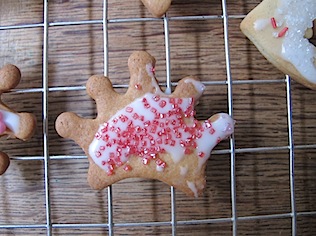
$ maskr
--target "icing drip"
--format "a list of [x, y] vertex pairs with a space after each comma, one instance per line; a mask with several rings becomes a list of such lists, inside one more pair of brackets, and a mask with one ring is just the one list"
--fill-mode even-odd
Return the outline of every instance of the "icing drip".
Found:
[[17, 134], [19, 131], [20, 118], [19, 117], [17, 114], [4, 110], [0, 109], [0, 117], [1, 117], [0, 121], [2, 128], [1, 126], [0, 134], [1, 134], [6, 130], [4, 129], [9, 128], [13, 133]]
[[92, 142], [89, 147], [89, 154], [96, 164], [106, 171], [110, 175], [114, 173], [114, 169], [125, 164], [128, 160], [130, 156], [139, 156], [142, 160], [143, 164], [147, 165], [152, 160], [156, 161], [157, 171], [162, 171], [167, 167], [165, 162], [159, 159], [159, 153], [163, 153], [167, 152], [171, 154], [173, 162], [178, 163], [185, 155], [189, 155], [194, 152], [198, 153], [199, 159], [199, 167], [206, 161], [209, 156], [211, 151], [219, 141], [230, 135], [233, 131], [233, 120], [226, 114], [221, 114], [217, 120], [212, 123], [208, 120], [204, 122], [200, 122], [194, 119], [194, 98], [181, 98], [163, 97], [157, 94], [147, 93], [116, 113], [109, 121], [100, 126]]
[[151, 77], [152, 81], [152, 86], [155, 90], [155, 93], [161, 95], [171, 94], [171, 88], [168, 87], [165, 92], [165, 93], [162, 92], [157, 82], [155, 75], [155, 68], [152, 64], [148, 63], [150, 64], [146, 64], [146, 70], [149, 76]]
[[194, 182], [188, 181], [187, 180], [187, 184], [188, 186], [194, 194], [194, 198], [195, 196], [197, 199], [198, 195], [198, 191]]

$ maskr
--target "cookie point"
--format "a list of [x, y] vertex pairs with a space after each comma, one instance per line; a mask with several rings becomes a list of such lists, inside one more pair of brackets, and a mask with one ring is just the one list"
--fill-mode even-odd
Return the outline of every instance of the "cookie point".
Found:
[[195, 78], [194, 77], [190, 77], [188, 78], [187, 78], [183, 81], [186, 83], [191, 83], [195, 88], [199, 95], [203, 95], [201, 94], [203, 93], [205, 89], [205, 85], [201, 82]]
[[146, 51], [135, 51], [130, 55], [129, 60], [139, 60], [141, 58], [148, 58], [153, 61], [155, 61], [154, 57]]
[[143, 68], [147, 65], [145, 64], [152, 64], [154, 68], [155, 64], [155, 59], [148, 53], [144, 51], [137, 51], [133, 53], [132, 53], [129, 58], [128, 61], [128, 66], [132, 74], [133, 72], [138, 73], [139, 68]]
[[171, 4], [172, 0], [141, 0], [151, 14], [156, 17], [161, 17], [166, 13], [169, 8]]
[[2, 152], [0, 152], [0, 175], [4, 174], [5, 172], [8, 168], [10, 164], [10, 160], [7, 154], [6, 154]]
[[14, 88], [20, 83], [21, 75], [19, 68], [14, 65], [10, 64], [5, 64], [0, 70], [0, 91], [7, 91]]

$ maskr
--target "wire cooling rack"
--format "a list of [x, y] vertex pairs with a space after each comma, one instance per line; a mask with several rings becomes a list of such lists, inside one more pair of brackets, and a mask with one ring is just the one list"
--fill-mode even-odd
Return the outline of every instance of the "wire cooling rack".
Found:
[[[219, 15], [172, 16], [167, 13], [163, 18], [142, 17], [111, 18], [108, 13], [114, 10], [115, 4], [103, 0], [102, 18], [76, 21], [49, 21], [49, 1], [43, 1], [43, 22], [33, 23], [0, 25], [0, 32], [18, 31], [22, 32], [28, 29], [40, 29], [42, 44], [42, 61], [39, 65], [42, 69], [41, 86], [24, 85], [27, 88], [15, 90], [8, 95], [16, 96], [20, 94], [34, 94], [40, 100], [41, 110], [39, 125], [42, 125], [42, 133], [39, 137], [43, 155], [30, 154], [24, 157], [21, 152], [11, 158], [13, 162], [42, 161], [44, 193], [42, 191], [45, 207], [38, 211], [46, 213], [37, 221], [32, 216], [21, 223], [13, 220], [15, 214], [25, 216], [30, 209], [26, 208], [17, 209], [12, 206], [6, 207], [6, 196], [15, 193], [9, 190], [10, 180], [3, 180], [1, 193], [3, 201], [1, 212], [0, 228], [1, 234], [44, 235], [98, 234], [119, 235], [133, 234], [164, 235], [184, 235], [188, 234], [201, 235], [272, 235], [277, 233], [283, 235], [313, 235], [316, 231], [315, 225], [316, 207], [313, 198], [315, 191], [308, 192], [307, 197], [296, 200], [297, 191], [294, 153], [303, 151], [309, 160], [314, 160], [316, 144], [314, 136], [303, 137], [307, 144], [294, 144], [295, 124], [298, 120], [292, 117], [300, 115], [293, 114], [293, 102], [304, 94], [309, 92], [295, 83], [294, 87], [302, 93], [293, 92], [290, 77], [277, 74], [276, 78], [234, 79], [234, 65], [232, 65], [232, 52], [237, 53], [231, 47], [236, 35], [230, 36], [231, 32], [236, 30], [231, 28], [229, 21], [239, 21], [246, 15], [233, 13], [229, 15], [229, 9], [234, 3], [222, 0], [220, 4], [222, 11]], [[200, 218], [196, 216], [183, 217], [182, 202], [188, 201], [185, 197], [181, 197], [172, 186], [164, 195], [171, 201], [166, 213], [170, 216], [169, 220], [135, 221], [126, 221], [120, 216], [118, 221], [116, 211], [117, 197], [113, 193], [113, 187], [108, 187], [102, 196], [106, 205], [102, 216], [103, 221], [92, 222], [88, 219], [93, 215], [86, 214], [86, 220], [80, 220], [67, 221], [67, 214], [71, 214], [70, 210], [62, 213], [60, 218], [54, 219], [54, 209], [59, 203], [54, 196], [52, 200], [52, 186], [57, 184], [57, 177], [52, 177], [51, 169], [56, 167], [58, 161], [69, 160], [77, 161], [86, 160], [86, 156], [69, 154], [52, 154], [50, 150], [52, 141], [50, 134], [54, 117], [51, 113], [50, 107], [57, 93], [72, 92], [84, 92], [85, 87], [81, 85], [50, 86], [50, 78], [49, 73], [52, 66], [49, 61], [51, 38], [49, 31], [54, 28], [61, 28], [86, 25], [97, 26], [102, 26], [103, 58], [103, 73], [109, 76], [111, 45], [109, 41], [109, 27], [125, 24], [136, 22], [158, 22], [163, 24], [163, 37], [159, 38], [164, 49], [166, 79], [162, 84], [169, 88], [176, 86], [177, 82], [172, 79], [172, 67], [170, 31], [177, 31], [170, 26], [170, 22], [190, 22], [192, 21], [200, 22], [209, 21], [221, 21], [224, 56], [225, 79], [213, 81], [209, 80], [202, 80], [208, 89], [219, 87], [226, 100], [226, 105], [219, 107], [225, 110], [237, 120], [236, 135], [229, 140], [229, 146], [224, 145], [212, 152], [212, 156], [226, 156], [230, 167], [226, 174], [225, 179], [229, 182], [228, 186], [229, 198], [223, 204], [229, 203], [228, 214], [220, 215], [221, 209], [208, 212], [206, 217]], [[239, 130], [252, 128], [245, 126], [238, 129], [238, 123], [244, 125], [236, 117], [241, 117], [236, 112], [240, 99], [233, 96], [249, 96], [249, 93], [233, 93], [239, 89], [247, 89], [261, 85], [280, 86], [278, 92], [283, 91], [285, 130], [282, 130], [283, 138], [286, 142], [277, 142], [275, 146], [262, 140], [263, 145], [254, 147], [245, 145], [236, 145]], [[256, 208], [260, 203], [260, 197], [254, 194], [266, 193], [259, 186], [253, 195], [245, 193], [244, 198], [240, 197], [248, 189], [242, 185], [243, 172], [243, 166], [238, 164], [238, 156], [242, 159], [254, 158], [266, 162], [266, 168], [270, 168], [280, 160], [283, 164], [283, 173], [287, 173], [281, 181], [285, 180], [286, 190], [281, 187], [287, 206], [271, 212]], [[242, 214], [241, 202], [247, 208], [247, 201], [256, 201], [253, 212]], [[307, 176], [304, 180], [299, 174], [299, 180], [304, 182], [307, 188], [315, 186]], [[114, 83], [115, 88], [125, 90], [127, 83]], [[274, 207], [284, 204], [280, 202], [273, 205], [280, 200], [276, 197], [270, 201]], [[313, 161], [306, 161], [304, 165], [315, 165]], [[22, 205], [27, 205], [29, 200], [21, 199]], [[7, 3], [3, 0], [0, 7], [5, 8]], [[278, 174], [269, 177], [275, 180], [279, 178]], [[250, 131], [243, 131], [243, 135], [251, 135]], [[315, 172], [308, 169], [307, 174], [311, 175]], [[214, 202], [209, 208], [218, 208]], [[270, 174], [263, 171], [257, 170], [261, 174]], [[274, 164], [268, 161], [277, 158]], [[304, 126], [301, 130], [305, 131], [309, 129]], [[272, 102], [266, 109], [276, 104]], [[279, 137], [277, 131], [271, 133]], [[254, 7], [259, 1], [253, 1]], [[82, 168], [84, 175], [87, 168]], [[187, 205], [194, 207], [194, 202]], [[255, 109], [261, 117], [260, 110]], [[278, 185], [282, 182], [270, 183]], [[258, 106], [262, 105], [258, 99]], [[264, 184], [258, 181], [257, 185]], [[96, 233], [92, 230], [101, 230]], [[159, 227], [167, 228], [158, 230]], [[309, 98], [313, 98], [312, 92]], [[78, 37], [82, 36], [79, 31]], [[265, 183], [263, 188], [268, 187]], [[28, 105], [22, 107], [27, 109]], [[134, 230], [140, 228], [139, 232]]]

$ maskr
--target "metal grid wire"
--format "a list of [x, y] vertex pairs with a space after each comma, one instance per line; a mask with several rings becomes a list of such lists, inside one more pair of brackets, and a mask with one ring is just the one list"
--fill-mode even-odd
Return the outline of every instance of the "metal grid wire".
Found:
[[[16, 91], [19, 92], [35, 92], [42, 93], [43, 97], [42, 109], [43, 111], [43, 144], [44, 156], [34, 157], [30, 159], [35, 160], [44, 160], [46, 219], [46, 224], [33, 224], [27, 225], [5, 224], [1, 224], [0, 228], [7, 229], [39, 228], [47, 230], [47, 236], [52, 235], [52, 228], [107, 228], [109, 236], [115, 234], [114, 227], [151, 226], [172, 226], [172, 235], [177, 235], [177, 225], [195, 225], [226, 222], [232, 223], [232, 235], [238, 235], [237, 221], [241, 221], [274, 219], [291, 218], [292, 224], [292, 235], [297, 235], [297, 216], [316, 216], [316, 212], [297, 212], [296, 207], [295, 195], [294, 166], [294, 152], [292, 110], [291, 85], [291, 79], [287, 76], [282, 80], [249, 80], [233, 81], [231, 74], [229, 39], [228, 20], [232, 18], [241, 19], [245, 15], [236, 15], [232, 16], [228, 15], [227, 10], [226, 0], [222, 0], [222, 15], [214, 16], [190, 16], [168, 17], [168, 13], [162, 18], [134, 18], [108, 19], [108, 4], [106, 0], [103, 1], [103, 19], [97, 20], [62, 22], [53, 23], [48, 20], [48, 0], [44, 0], [43, 7], [44, 20], [43, 23], [8, 26], [0, 26], [0, 30], [7, 30], [31, 28], [43, 28], [43, 59], [42, 63], [43, 75], [43, 84], [42, 88], [35, 88]], [[163, 21], [164, 27], [165, 52], [166, 60], [166, 87], [170, 90], [173, 85], [171, 82], [170, 65], [169, 21], [204, 20], [209, 19], [221, 19], [223, 23], [226, 67], [227, 80], [223, 82], [204, 82], [208, 85], [221, 84], [227, 86], [227, 92], [228, 112], [232, 117], [234, 112], [233, 99], [233, 86], [237, 84], [286, 83], [287, 109], [288, 133], [288, 146], [235, 149], [234, 136], [230, 140], [230, 149], [214, 151], [213, 154], [221, 154], [225, 153], [230, 154], [231, 162], [230, 173], [231, 171], [231, 217], [227, 218], [223, 218], [181, 221], [177, 220], [175, 190], [172, 186], [170, 190], [171, 204], [171, 222], [115, 223], [113, 217], [113, 205], [112, 188], [108, 186], [108, 221], [103, 224], [53, 224], [51, 218], [50, 179], [49, 170], [50, 164], [50, 160], [73, 158], [72, 156], [50, 156], [48, 134], [48, 93], [58, 91], [76, 91], [86, 89], [82, 86], [72, 87], [48, 87], [48, 42], [49, 36], [48, 31], [50, 27], [72, 25], [103, 24], [104, 52], [104, 74], [108, 76], [108, 57], [109, 53], [108, 36], [108, 25], [117, 23], [151, 21]], [[236, 188], [235, 165], [235, 155], [238, 153], [253, 153], [274, 151], [276, 150], [289, 150], [289, 171], [290, 185], [291, 211], [283, 214], [264, 215], [248, 216], [238, 217], [236, 206]], [[297, 149], [305, 149], [316, 148], [316, 145], [301, 145], [294, 148]], [[24, 160], [23, 156], [14, 158]], [[87, 158], [84, 155], [80, 158]]]

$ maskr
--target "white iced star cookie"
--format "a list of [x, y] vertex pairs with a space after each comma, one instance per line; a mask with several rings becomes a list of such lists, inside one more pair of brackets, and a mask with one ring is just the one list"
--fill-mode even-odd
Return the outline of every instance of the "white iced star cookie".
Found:
[[313, 35], [313, 23], [316, 17], [316, 0], [264, 0], [245, 17], [241, 24], [241, 30], [254, 44], [263, 55], [275, 66], [284, 73], [289, 75], [298, 82], [312, 89], [316, 89], [316, 51], [315, 47], [309, 40]]

